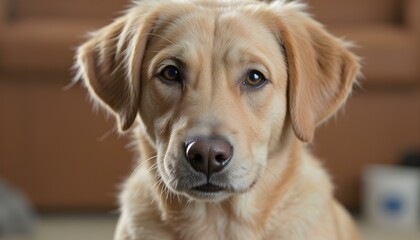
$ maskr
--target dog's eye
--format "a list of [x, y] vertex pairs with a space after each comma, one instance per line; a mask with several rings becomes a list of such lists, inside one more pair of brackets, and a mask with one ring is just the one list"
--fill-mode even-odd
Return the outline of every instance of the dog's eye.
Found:
[[162, 80], [168, 81], [172, 81], [179, 82], [180, 80], [180, 72], [177, 67], [173, 66], [166, 66], [159, 74], [159, 78]]
[[253, 71], [248, 72], [247, 77], [243, 84], [248, 86], [251, 87], [259, 87], [263, 85], [266, 81], [267, 80], [264, 75], [260, 72], [256, 70], [251, 70]]

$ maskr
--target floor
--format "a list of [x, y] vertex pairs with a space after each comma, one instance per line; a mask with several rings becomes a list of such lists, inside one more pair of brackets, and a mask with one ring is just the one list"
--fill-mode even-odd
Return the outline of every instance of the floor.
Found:
[[112, 239], [113, 234], [117, 218], [113, 216], [88, 216], [72, 215], [70, 216], [45, 216], [40, 218], [36, 224], [34, 233], [26, 236], [6, 237], [0, 237], [0, 240], [101, 240]]
[[[99, 240], [112, 239], [114, 229], [116, 222], [116, 217], [111, 215], [105, 216], [45, 216], [40, 218], [36, 225], [36, 229], [32, 235], [12, 237], [0, 237], [0, 240], [76, 240]], [[387, 231], [385, 230], [379, 231], [359, 221], [359, 226], [362, 236], [362, 240], [420, 240], [420, 229], [413, 233], [403, 232]]]

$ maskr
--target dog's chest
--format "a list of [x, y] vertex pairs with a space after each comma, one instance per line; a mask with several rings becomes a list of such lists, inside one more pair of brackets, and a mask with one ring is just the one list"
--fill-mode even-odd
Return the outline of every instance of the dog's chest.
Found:
[[181, 212], [174, 212], [170, 215], [167, 216], [166, 221], [176, 233], [179, 239], [185, 240], [208, 239], [221, 239], [219, 240], [227, 239], [231, 240], [250, 239], [261, 239], [263, 236], [259, 236], [259, 232], [253, 221], [248, 221], [245, 219], [239, 219], [232, 217], [232, 213], [227, 211], [221, 207], [190, 206], [189, 208], [185, 209]]

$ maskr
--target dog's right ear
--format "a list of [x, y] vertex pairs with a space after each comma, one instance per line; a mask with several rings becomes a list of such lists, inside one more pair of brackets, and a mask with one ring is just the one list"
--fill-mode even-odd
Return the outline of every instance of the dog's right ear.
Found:
[[348, 98], [357, 79], [361, 75], [359, 58], [349, 50], [350, 44], [329, 34], [322, 25], [314, 20], [304, 11], [305, 5], [299, 2], [288, 2], [281, 0], [272, 2], [270, 6], [274, 11], [275, 15], [274, 20], [278, 35], [286, 57], [288, 68], [288, 109], [295, 134], [302, 141], [309, 142], [313, 140], [316, 127], [336, 113]]
[[137, 115], [139, 103], [140, 79], [140, 69], [149, 34], [152, 30], [157, 14], [143, 9], [138, 11], [132, 11], [117, 19], [109, 25], [91, 34], [90, 39], [78, 48], [76, 56], [76, 62], [75, 66], [78, 72], [77, 79], [81, 79], [88, 90], [94, 101], [116, 116], [119, 130], [124, 131], [128, 130], [134, 122]]

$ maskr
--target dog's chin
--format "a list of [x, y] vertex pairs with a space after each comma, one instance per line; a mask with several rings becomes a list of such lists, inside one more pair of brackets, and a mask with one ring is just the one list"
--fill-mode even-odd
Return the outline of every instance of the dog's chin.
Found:
[[220, 202], [226, 199], [235, 194], [235, 193], [224, 190], [214, 191], [205, 191], [194, 189], [189, 189], [184, 191], [183, 190], [183, 195], [192, 200], [208, 202]]
[[250, 190], [254, 185], [253, 183], [246, 187], [239, 188], [227, 187], [217, 185], [209, 183], [204, 184], [192, 187], [186, 187], [186, 186], [176, 189], [170, 187], [168, 188], [176, 194], [179, 194], [184, 196], [190, 200], [197, 201], [206, 202], [210, 202], [214, 203], [217, 202], [221, 202], [233, 196], [242, 194]]

